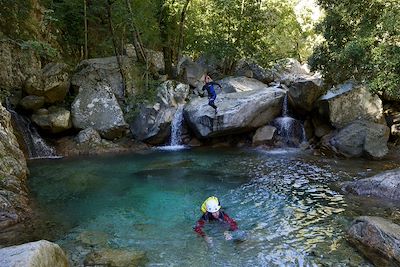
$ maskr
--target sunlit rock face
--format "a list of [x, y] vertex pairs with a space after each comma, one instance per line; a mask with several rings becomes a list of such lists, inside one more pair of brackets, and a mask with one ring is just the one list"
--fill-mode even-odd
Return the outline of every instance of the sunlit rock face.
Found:
[[361, 179], [356, 181], [350, 182], [345, 182], [341, 184], [342, 191], [346, 193], [363, 196], [394, 200], [395, 201], [400, 201], [400, 169], [395, 169], [374, 176], [369, 178]]
[[62, 249], [57, 244], [44, 240], [40, 240], [40, 241], [28, 243], [16, 246], [8, 247], [0, 249], [0, 266], [14, 266], [37, 267], [68, 267], [68, 261], [66, 256]]
[[73, 103], [71, 109], [73, 126], [78, 129], [85, 129], [91, 127], [99, 132], [101, 136], [107, 139], [113, 139], [121, 137], [124, 135], [127, 127], [122, 111], [114, 94], [109, 86], [104, 84], [98, 84], [94, 87], [81, 87], [78, 94]]
[[375, 266], [397, 266], [400, 262], [400, 226], [380, 217], [363, 216], [355, 219], [348, 231], [349, 239], [363, 254], [373, 262]]
[[26, 184], [25, 185], [28, 170], [23, 153], [20, 149], [13, 131], [11, 124], [11, 117], [8, 111], [0, 104], [0, 244], [6, 244], [14, 242], [17, 235], [16, 232], [24, 225], [22, 224], [29, 215], [30, 209], [28, 205], [28, 200]]
[[382, 101], [380, 99], [377, 95], [372, 95], [365, 86], [355, 84], [351, 82], [348, 82], [339, 86], [335, 89], [329, 91], [320, 98], [319, 109], [319, 113], [327, 117], [335, 128], [342, 128], [348, 124], [356, 120], [365, 120], [381, 124], [385, 124], [383, 113]]
[[250, 90], [236, 93], [222, 94], [217, 97], [216, 105], [218, 106], [218, 112], [216, 115], [213, 108], [209, 106], [207, 98], [199, 98], [192, 100], [189, 104], [185, 106], [184, 113], [185, 120], [199, 138], [205, 138], [249, 131], [265, 125], [269, 123], [280, 114], [285, 91], [276, 87], [266, 87], [263, 89]]

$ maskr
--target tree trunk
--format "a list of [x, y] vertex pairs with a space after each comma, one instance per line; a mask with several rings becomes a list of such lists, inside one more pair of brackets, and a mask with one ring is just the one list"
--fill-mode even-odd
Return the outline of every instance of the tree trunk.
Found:
[[186, 13], [188, 8], [188, 6], [191, 0], [186, 0], [186, 2], [182, 10], [181, 15], [179, 27], [179, 34], [178, 49], [177, 53], [176, 62], [177, 62], [180, 60], [183, 48], [184, 38], [184, 22], [186, 17]]
[[141, 41], [140, 35], [136, 26], [133, 20], [133, 14], [131, 5], [130, 0], [126, 0], [125, 2], [129, 13], [129, 16], [130, 30], [133, 37], [133, 43], [138, 61], [142, 63], [146, 63], [147, 58], [144, 49], [143, 45]]
[[87, 59], [88, 57], [88, 29], [87, 12], [87, 0], [83, 0], [84, 4], [84, 58]]
[[107, 0], [107, 10], [109, 26], [110, 32], [112, 36], [112, 40], [114, 49], [115, 57], [116, 55], [117, 62], [120, 72], [122, 79], [123, 93], [125, 97], [126, 86], [125, 85], [125, 77], [121, 61], [118, 51], [115, 35], [114, 28], [112, 20], [112, 14], [111, 10], [112, 2], [111, 0]]
[[160, 9], [160, 15], [159, 24], [161, 41], [163, 48], [164, 63], [165, 67], [165, 72], [169, 79], [173, 77], [172, 67], [173, 57], [172, 59], [173, 54], [170, 41], [170, 37], [168, 33], [168, 8], [167, 6], [163, 4], [163, 5]]

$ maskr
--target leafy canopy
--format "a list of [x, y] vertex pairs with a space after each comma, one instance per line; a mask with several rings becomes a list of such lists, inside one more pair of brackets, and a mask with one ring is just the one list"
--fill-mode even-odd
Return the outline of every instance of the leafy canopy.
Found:
[[373, 92], [382, 92], [394, 98], [400, 98], [400, 2], [396, 0], [318, 0], [321, 7], [325, 9], [326, 17], [316, 30], [324, 35], [325, 40], [313, 53], [309, 61], [313, 70], [321, 70], [327, 82], [331, 84], [340, 83], [348, 79], [354, 79], [367, 84]]

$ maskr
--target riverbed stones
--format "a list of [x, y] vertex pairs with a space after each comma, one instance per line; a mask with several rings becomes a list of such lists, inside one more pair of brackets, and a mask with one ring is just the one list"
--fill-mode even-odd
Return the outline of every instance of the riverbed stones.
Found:
[[303, 75], [303, 76], [295, 78], [292, 83], [291, 82], [289, 86], [288, 97], [289, 101], [292, 107], [309, 112], [313, 109], [316, 101], [324, 92], [323, 83], [322, 79], [320, 77], [312, 76], [307, 76]]
[[400, 201], [400, 169], [395, 169], [378, 174], [372, 177], [350, 182], [344, 182], [340, 185], [343, 192], [357, 195], [377, 198], [388, 199], [394, 201]]
[[351, 242], [368, 258], [377, 266], [398, 266], [400, 263], [400, 226], [380, 217], [363, 216], [355, 219], [348, 230], [349, 240]]
[[28, 243], [16, 246], [8, 247], [0, 249], [0, 266], [8, 267], [15, 267], [19, 266], [30, 267], [68, 267], [68, 261], [66, 256], [62, 249], [58, 245], [48, 241], [44, 240]]
[[95, 130], [93, 128], [89, 127], [79, 132], [76, 138], [77, 143], [79, 144], [88, 143], [92, 143], [97, 144], [101, 142], [101, 137], [99, 133]]
[[198, 98], [193, 100], [184, 107], [184, 116], [185, 120], [198, 138], [204, 138], [220, 136], [250, 131], [267, 124], [280, 114], [285, 91], [276, 87], [266, 87], [263, 89], [248, 90], [243, 92], [226, 94], [222, 94], [217, 97], [216, 105], [218, 106], [218, 112], [216, 115], [214, 109], [208, 105], [208, 100], [205, 98]]
[[19, 104], [23, 109], [30, 111], [35, 111], [43, 107], [43, 106], [45, 102], [45, 98], [42, 96], [28, 95], [30, 96], [24, 96], [26, 97], [22, 98]]
[[101, 249], [91, 253], [87, 255], [84, 261], [84, 266], [98, 266], [119, 267], [129, 267], [144, 266], [148, 261], [148, 259], [145, 252], [133, 250], [116, 249], [106, 248], [105, 249]]
[[244, 76], [249, 78], [253, 78], [267, 84], [273, 81], [274, 79], [273, 73], [271, 70], [267, 70], [262, 67], [256, 63], [250, 60], [242, 59], [236, 64], [234, 72], [236, 77], [237, 76]]

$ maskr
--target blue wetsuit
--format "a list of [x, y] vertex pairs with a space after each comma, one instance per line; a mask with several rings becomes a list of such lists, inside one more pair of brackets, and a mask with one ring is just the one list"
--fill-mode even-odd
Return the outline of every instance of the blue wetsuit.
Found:
[[202, 91], [207, 90], [208, 94], [209, 103], [208, 104], [216, 110], [217, 108], [215, 104], [214, 103], [215, 100], [217, 95], [216, 94], [214, 87], [215, 84], [221, 88], [222, 88], [221, 85], [213, 81], [207, 83], [203, 86]]

